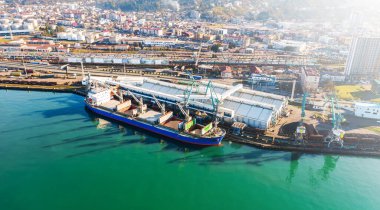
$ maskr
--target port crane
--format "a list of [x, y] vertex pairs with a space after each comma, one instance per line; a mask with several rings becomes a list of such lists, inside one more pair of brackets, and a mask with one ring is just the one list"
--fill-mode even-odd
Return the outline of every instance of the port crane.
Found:
[[337, 113], [336, 111], [336, 107], [337, 103], [335, 96], [331, 96], [329, 100], [332, 118], [331, 117], [332, 123], [332, 128], [328, 136], [325, 137], [324, 141], [328, 143], [328, 147], [330, 147], [331, 143], [336, 143], [342, 147], [343, 147], [344, 143], [343, 139], [345, 134], [345, 131], [341, 129], [341, 123], [343, 120], [343, 116], [341, 113]]
[[304, 125], [304, 121], [306, 114], [305, 109], [306, 111], [306, 103], [308, 95], [308, 94], [306, 91], [303, 95], [302, 101], [301, 116], [301, 120], [299, 123], [299, 124], [296, 129], [295, 136], [295, 143], [298, 144], [303, 144], [307, 141], [305, 139], [306, 137], [306, 128]]
[[166, 111], [165, 108], [165, 104], [161, 104], [158, 99], [157, 99], [155, 95], [152, 95], [153, 98], [160, 109], [162, 114], [163, 115], [164, 115]]
[[218, 112], [217, 111], [219, 104], [221, 104], [221, 99], [220, 101], [216, 93], [213, 85], [211, 80], [210, 80], [207, 85], [206, 88], [206, 95], [209, 94], [210, 94], [210, 100], [211, 100], [214, 111], [214, 112]]
[[181, 103], [176, 103], [179, 108], [181, 112], [185, 117], [185, 121], [187, 122], [191, 120], [192, 119], [189, 113], [189, 110], [187, 109], [185, 110], [183, 105], [179, 104]]
[[124, 101], [122, 90], [118, 87], [120, 86], [115, 86], [117, 87], [111, 88], [111, 92], [118, 98], [121, 103], [125, 102]]
[[139, 100], [131, 91], [127, 90], [127, 94], [131, 96], [139, 105], [139, 110], [141, 114], [144, 114], [147, 108], [146, 104], [143, 103], [143, 99], [141, 96]]

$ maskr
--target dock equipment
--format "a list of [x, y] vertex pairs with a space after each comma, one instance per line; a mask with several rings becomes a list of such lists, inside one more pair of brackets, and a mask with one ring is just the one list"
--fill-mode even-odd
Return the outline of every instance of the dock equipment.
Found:
[[140, 114], [144, 114], [147, 108], [147, 106], [143, 103], [143, 99], [142, 96], [139, 100], [131, 91], [128, 90], [127, 92], [129, 96], [130, 95], [139, 105], [139, 112]]
[[159, 108], [160, 108], [162, 115], [165, 115], [165, 104], [161, 104], [159, 101], [155, 96], [156, 95], [152, 95], [152, 96], [156, 103]]
[[329, 104], [330, 102], [330, 107], [332, 118], [332, 128], [328, 136], [325, 137], [324, 141], [328, 143], [328, 147], [330, 147], [331, 143], [336, 143], [341, 146], [342, 148], [344, 144], [344, 140], [343, 140], [345, 133], [345, 131], [341, 129], [341, 123], [343, 120], [344, 119], [342, 114], [336, 112], [336, 108], [338, 105], [335, 95], [331, 95], [328, 100]]
[[189, 113], [189, 110], [187, 109], [185, 110], [184, 106], [179, 103], [177, 103], [177, 105], [181, 112], [185, 117], [185, 121], [187, 122], [191, 120], [192, 119]]

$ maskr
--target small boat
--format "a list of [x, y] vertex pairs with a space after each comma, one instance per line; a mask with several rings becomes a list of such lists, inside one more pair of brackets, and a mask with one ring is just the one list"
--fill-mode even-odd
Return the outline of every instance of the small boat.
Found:
[[91, 111], [101, 116], [121, 122], [147, 131], [161, 135], [174, 140], [190, 144], [206, 146], [214, 146], [221, 145], [222, 140], [226, 134], [225, 130], [218, 127], [216, 122], [211, 122], [206, 125], [198, 124], [195, 118], [190, 117], [188, 109], [187, 111], [179, 104], [177, 104], [182, 113], [186, 117], [180, 118], [173, 115], [173, 111], [166, 110], [164, 104], [161, 104], [154, 95], [152, 95], [161, 111], [150, 109], [143, 102], [142, 98], [138, 99], [134, 94], [129, 91], [127, 91], [128, 96], [131, 96], [137, 105], [132, 104], [132, 100], [124, 98], [123, 91], [116, 87], [100, 88], [91, 88], [88, 93], [85, 99], [85, 106]]

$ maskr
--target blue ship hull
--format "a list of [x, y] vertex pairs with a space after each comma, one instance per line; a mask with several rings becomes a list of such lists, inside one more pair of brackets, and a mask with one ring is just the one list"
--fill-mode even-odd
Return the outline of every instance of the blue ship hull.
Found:
[[217, 137], [209, 138], [205, 138], [188, 135], [184, 133], [180, 133], [170, 129], [167, 129], [163, 127], [143, 122], [137, 121], [137, 120], [126, 117], [107, 111], [97, 108], [85, 103], [86, 107], [91, 111], [97, 114], [126, 124], [158, 134], [165, 137], [186, 143], [197, 145], [206, 146], [216, 146], [220, 145], [224, 135]]

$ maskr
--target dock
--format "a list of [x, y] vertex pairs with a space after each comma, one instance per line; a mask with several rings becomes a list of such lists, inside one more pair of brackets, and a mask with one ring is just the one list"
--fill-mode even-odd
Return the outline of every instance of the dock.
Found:
[[76, 86], [60, 85], [47, 86], [41, 85], [35, 85], [15, 84], [4, 84], [0, 83], [0, 89], [9, 90], [18, 90], [35, 91], [39, 91], [56, 92], [69, 93], [73, 93], [81, 96], [85, 96], [86, 95], [86, 91], [81, 87]]
[[[294, 144], [294, 142], [291, 138], [274, 136], [252, 132], [247, 132], [243, 135], [235, 135], [228, 131], [223, 141], [225, 141], [252, 146], [260, 149], [280, 151], [298, 152], [302, 153], [317, 154], [340, 155], [355, 156], [376, 157], [380, 157], [380, 141], [370, 143], [366, 142], [360, 143], [354, 142], [346, 143], [343, 148], [335, 147], [327, 148], [325, 143], [322, 141], [311, 141], [306, 144]], [[231, 126], [225, 125], [219, 125], [223, 128], [227, 129]]]

